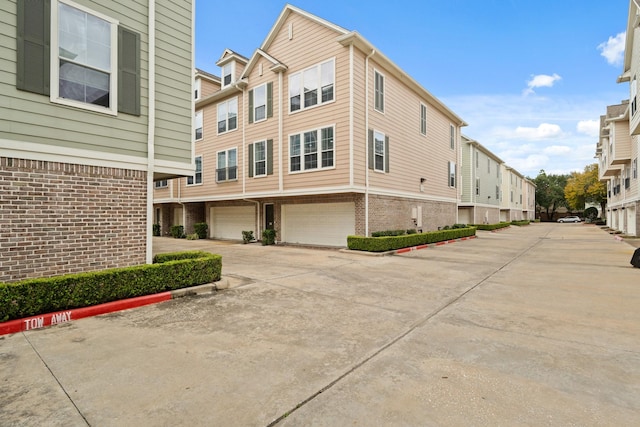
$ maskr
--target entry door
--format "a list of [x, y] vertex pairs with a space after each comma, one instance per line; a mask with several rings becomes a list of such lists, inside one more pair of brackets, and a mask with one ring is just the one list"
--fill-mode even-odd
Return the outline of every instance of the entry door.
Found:
[[274, 229], [274, 205], [272, 204], [265, 204], [264, 209], [265, 207], [264, 216], [265, 220], [264, 229]]

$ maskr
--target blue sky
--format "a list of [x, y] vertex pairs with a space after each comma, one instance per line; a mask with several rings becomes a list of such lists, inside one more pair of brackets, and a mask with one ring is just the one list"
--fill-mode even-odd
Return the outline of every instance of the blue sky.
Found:
[[[349, 30], [357, 31], [469, 124], [462, 133], [481, 143], [525, 176], [535, 177], [542, 168], [548, 173], [570, 173], [592, 163], [598, 136], [599, 117], [605, 113], [606, 107], [628, 98], [628, 84], [618, 84], [615, 79], [622, 73], [622, 61], [629, 0], [397, 0], [393, 2], [334, 0], [299, 0], [291, 4]], [[221, 74], [215, 64], [226, 47], [248, 57], [261, 45], [287, 2], [246, 0], [229, 9], [229, 2], [196, 0], [196, 67], [217, 75]]]

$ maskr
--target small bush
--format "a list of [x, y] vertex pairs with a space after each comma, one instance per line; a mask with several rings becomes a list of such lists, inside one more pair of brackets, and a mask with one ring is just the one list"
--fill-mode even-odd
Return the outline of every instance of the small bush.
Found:
[[383, 231], [372, 232], [372, 237], [395, 236], [398, 236], [403, 235], [407, 233], [407, 230], [385, 230]]
[[516, 221], [513, 221], [509, 224], [516, 226], [525, 226], [530, 224], [530, 221], [528, 220], [520, 220]]
[[192, 233], [194, 234], [188, 234], [186, 237], [187, 240], [197, 240], [199, 239], [199, 235], [196, 233]]
[[490, 231], [503, 228], [509, 227], [511, 224], [507, 222], [499, 222], [501, 223], [489, 224], [475, 224], [472, 226], [479, 230]]
[[206, 239], [208, 236], [208, 225], [205, 221], [200, 223], [195, 223], [194, 226], [194, 230], [197, 235], [199, 239]]
[[157, 223], [155, 224], [153, 224], [153, 236], [160, 236], [161, 234], [161, 225]]
[[248, 230], [250, 231], [242, 231], [242, 235], [243, 243], [247, 244], [254, 240], [254, 235], [252, 230]]
[[475, 235], [476, 229], [472, 227], [455, 229], [395, 236], [368, 237], [362, 236], [347, 236], [348, 249], [357, 250], [372, 252], [384, 252], [409, 247], [456, 239]]
[[170, 235], [175, 238], [183, 238], [185, 237], [184, 232], [184, 227], [181, 225], [175, 225], [170, 228]]
[[468, 226], [465, 224], [454, 224], [451, 228], [454, 229], [465, 228]]
[[407, 229], [406, 232], [406, 234], [410, 235], [411, 234], [416, 234], [417, 232], [417, 230], [415, 229]]
[[275, 244], [276, 233], [276, 229], [264, 229], [262, 235], [262, 244], [265, 245], [271, 245]]
[[221, 280], [222, 256], [200, 251], [189, 251], [156, 255], [153, 264], [44, 278], [30, 279], [14, 283], [0, 283], [0, 322], [42, 314], [88, 306], [204, 284]]

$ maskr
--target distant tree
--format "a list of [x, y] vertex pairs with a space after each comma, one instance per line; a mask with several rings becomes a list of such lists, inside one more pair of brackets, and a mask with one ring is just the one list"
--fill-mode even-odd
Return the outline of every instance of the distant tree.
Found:
[[553, 221], [557, 209], [567, 205], [565, 198], [564, 189], [567, 183], [568, 175], [555, 175], [553, 174], [547, 175], [545, 171], [541, 170], [537, 177], [533, 181], [536, 186], [536, 200], [538, 213], [544, 210], [549, 221]]
[[584, 172], [573, 172], [567, 181], [564, 191], [566, 201], [571, 208], [575, 210], [585, 210], [585, 203], [592, 203], [600, 205], [603, 213], [606, 206], [607, 197], [605, 184], [599, 180], [598, 165], [594, 163], [585, 167]]

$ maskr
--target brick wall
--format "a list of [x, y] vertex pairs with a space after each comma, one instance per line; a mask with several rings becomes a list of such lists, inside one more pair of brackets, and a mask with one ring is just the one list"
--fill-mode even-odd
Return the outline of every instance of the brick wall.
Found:
[[411, 217], [412, 215], [412, 208], [422, 206], [422, 231], [433, 231], [445, 226], [454, 224], [457, 216], [457, 204], [444, 202], [419, 200], [406, 198], [369, 195], [369, 232], [400, 229], [418, 229]]
[[195, 229], [194, 224], [204, 222], [206, 222], [205, 203], [204, 202], [200, 203], [185, 203], [185, 212], [186, 216], [185, 223], [185, 234], [191, 234], [195, 233]]
[[10, 282], [28, 278], [41, 277], [141, 264], [145, 262], [146, 234], [146, 172], [121, 169], [0, 157], [0, 282]]

